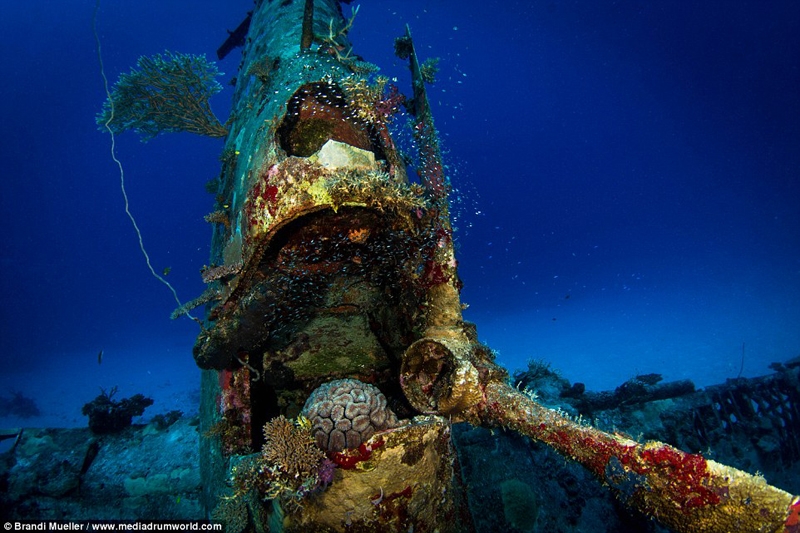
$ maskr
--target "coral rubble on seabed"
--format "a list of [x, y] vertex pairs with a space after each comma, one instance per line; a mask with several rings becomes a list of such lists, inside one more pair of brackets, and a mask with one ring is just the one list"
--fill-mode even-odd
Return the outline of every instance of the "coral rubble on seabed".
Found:
[[101, 393], [92, 401], [83, 405], [82, 414], [89, 417], [89, 427], [95, 434], [100, 434], [117, 432], [131, 425], [133, 417], [140, 416], [144, 413], [145, 409], [154, 403], [153, 399], [145, 397], [141, 394], [119, 400], [113, 400], [117, 391], [117, 387], [113, 387], [108, 391], [101, 389]]
[[97, 437], [88, 428], [70, 429], [24, 429], [16, 447], [0, 456], [0, 515], [10, 519], [88, 519], [129, 520], [145, 518], [172, 519], [199, 519], [204, 517], [200, 502], [200, 478], [197, 466], [198, 435], [196, 418], [182, 418], [165, 427], [165, 420], [159, 419], [148, 425], [128, 427], [117, 433]]

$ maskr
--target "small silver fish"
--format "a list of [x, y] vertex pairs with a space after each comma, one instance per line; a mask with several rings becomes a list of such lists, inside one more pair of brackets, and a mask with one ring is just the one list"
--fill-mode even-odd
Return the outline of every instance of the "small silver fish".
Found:
[[104, 354], [104, 350], [101, 349], [99, 352], [97, 357], [98, 365], [102, 364], [103, 354]]

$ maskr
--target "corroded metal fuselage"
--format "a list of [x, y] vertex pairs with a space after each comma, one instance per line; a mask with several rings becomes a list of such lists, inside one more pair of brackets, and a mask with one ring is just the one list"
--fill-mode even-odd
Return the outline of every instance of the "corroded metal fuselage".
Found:
[[[391, 136], [389, 126], [408, 100], [352, 53], [345, 34], [349, 24], [336, 1], [314, 1], [312, 20], [300, 2], [263, 2], [253, 13], [236, 88], [234, 106], [217, 193], [212, 265], [205, 273], [211, 302], [204, 327], [195, 344], [195, 360], [203, 370], [203, 425], [221, 438], [206, 442], [203, 458], [209, 508], [217, 506], [237, 458], [263, 446], [262, 426], [276, 416], [296, 417], [314, 388], [337, 378], [350, 378], [374, 385], [387, 396], [388, 406], [406, 423], [374, 437], [368, 445], [369, 469], [341, 460], [335, 481], [300, 510], [286, 507], [297, 527], [342, 530], [357, 524], [377, 530], [470, 530], [460, 497], [447, 419], [427, 414], [448, 412], [436, 405], [421, 408], [403, 394], [403, 371], [425, 376], [425, 368], [408, 370], [407, 351], [421, 341], [446, 342], [467, 356], [475, 345], [474, 330], [463, 324], [444, 179], [432, 122], [427, 111], [411, 118], [418, 145], [425, 147], [417, 167], [418, 181], [409, 181], [406, 165]], [[429, 371], [443, 375], [436, 361]], [[279, 512], [266, 505], [266, 516]], [[435, 387], [450, 387], [444, 378]], [[382, 494], [380, 509], [374, 502]]]

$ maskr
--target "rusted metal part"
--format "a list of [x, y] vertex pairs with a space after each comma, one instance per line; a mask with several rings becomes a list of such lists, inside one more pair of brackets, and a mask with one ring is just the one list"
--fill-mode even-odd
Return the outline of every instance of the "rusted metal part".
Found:
[[603, 432], [560, 412], [545, 408], [529, 396], [509, 386], [506, 380], [491, 379], [495, 368], [483, 366], [456, 345], [421, 343], [413, 346], [414, 364], [403, 373], [404, 388], [416, 407], [433, 412], [445, 412], [476, 425], [507, 428], [542, 442], [584, 466], [613, 490], [620, 500], [679, 532], [697, 532], [720, 533], [732, 531], [748, 531], [777, 533], [790, 531], [797, 511], [797, 497], [770, 485], [762, 478], [656, 441], [640, 443], [624, 436]]
[[301, 42], [300, 46], [301, 50], [306, 50], [310, 49], [313, 42], [313, 31], [314, 9], [314, 0], [305, 0], [303, 19], [302, 34]]
[[518, 391], [504, 384], [491, 383], [484, 386], [484, 400], [472, 410], [476, 423], [506, 427], [545, 443], [583, 465], [604, 482], [628, 505], [657, 519], [662, 523], [680, 532], [725, 532], [734, 531], [781, 532], [794, 499], [792, 495], [767, 484], [764, 479], [706, 459], [698, 454], [689, 454], [660, 442], [639, 443], [622, 436], [605, 433], [541, 406]]

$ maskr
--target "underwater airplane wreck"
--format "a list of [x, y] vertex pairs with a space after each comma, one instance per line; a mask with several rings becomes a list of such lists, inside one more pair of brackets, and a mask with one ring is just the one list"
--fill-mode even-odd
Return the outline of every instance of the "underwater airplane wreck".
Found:
[[[800, 499], [746, 472], [657, 441], [639, 442], [622, 434], [602, 431], [582, 420], [543, 406], [532, 393], [511, 385], [507, 371], [495, 363], [492, 350], [478, 341], [476, 326], [464, 321], [448, 200], [450, 189], [425, 88], [432, 65], [418, 60], [410, 30], [396, 40], [395, 53], [410, 64], [413, 88], [407, 96], [355, 54], [346, 36], [357, 10], [346, 17], [338, 0], [262, 1], [248, 14], [246, 39], [239, 30], [224, 50], [244, 45], [231, 116], [223, 126], [211, 115], [206, 96], [214, 93], [213, 68], [196, 57], [172, 55], [139, 63], [145, 77], [123, 76], [99, 121], [114, 133], [133, 128], [146, 135], [182, 130], [225, 137], [220, 177], [214, 182], [215, 208], [207, 218], [214, 226], [211, 263], [202, 274], [208, 290], [175, 313], [180, 316], [204, 305], [205, 313], [192, 353], [202, 371], [199, 460], [204, 514], [226, 523], [230, 531], [375, 531], [474, 531], [453, 443], [453, 423], [514, 431], [540, 442], [587, 469], [625, 505], [677, 532], [799, 532]], [[153, 92], [123, 91], [142, 84], [159, 85], [156, 73], [174, 65], [194, 89], [172, 97], [173, 115], [124, 115], [125, 106], [153, 98]], [[402, 154], [391, 134], [391, 122], [403, 107], [410, 118], [417, 154]]]

